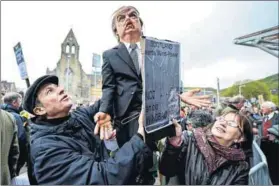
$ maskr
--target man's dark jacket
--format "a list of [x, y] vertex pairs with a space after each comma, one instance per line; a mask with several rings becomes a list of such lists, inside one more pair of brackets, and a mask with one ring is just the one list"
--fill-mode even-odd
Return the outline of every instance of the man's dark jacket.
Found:
[[[268, 165], [269, 172], [271, 180], [274, 185], [278, 185], [279, 183], [279, 178], [278, 174], [279, 170], [279, 161], [278, 157], [279, 151], [279, 144], [275, 143], [275, 141], [270, 141], [265, 138], [261, 141], [261, 148], [266, 157]], [[278, 127], [279, 123], [279, 114], [278, 114], [274, 112], [274, 114], [272, 118], [271, 118], [267, 121], [266, 122], [271, 122], [271, 128], [277, 125]], [[262, 130], [261, 128], [262, 131], [265, 123], [265, 122], [263, 122], [263, 123], [261, 126]]]
[[95, 104], [89, 107], [82, 107], [71, 113], [69, 119], [57, 125], [34, 123], [38, 119], [32, 119], [31, 128], [31, 159], [33, 166], [33, 174], [40, 185], [48, 184], [55, 185], [73, 185], [114, 184], [118, 185], [127, 184], [135, 184], [134, 179], [142, 167], [146, 154], [151, 152], [138, 134], [134, 136], [116, 152], [113, 158], [110, 158], [104, 144], [99, 138], [93, 134], [95, 125], [92, 117], [99, 111], [100, 102], [96, 102]]
[[166, 147], [162, 155], [161, 160], [159, 167], [161, 173], [164, 175], [169, 177], [178, 176], [179, 184], [184, 185], [248, 185], [248, 174], [250, 168], [248, 162], [244, 161], [233, 162], [229, 161], [225, 163], [211, 173], [209, 173], [207, 166], [205, 162], [205, 158], [198, 148], [194, 136], [187, 133], [183, 133], [184, 141], [182, 146], [177, 148], [172, 146], [167, 139]]
[[103, 89], [102, 103], [100, 109], [101, 112], [112, 114], [115, 114], [116, 117], [122, 117], [126, 112], [134, 96], [138, 91], [142, 90], [142, 81], [141, 76], [138, 75], [135, 67], [128, 51], [126, 47], [122, 42], [119, 45], [111, 49], [104, 52], [103, 55], [102, 78], [103, 80], [102, 91]]

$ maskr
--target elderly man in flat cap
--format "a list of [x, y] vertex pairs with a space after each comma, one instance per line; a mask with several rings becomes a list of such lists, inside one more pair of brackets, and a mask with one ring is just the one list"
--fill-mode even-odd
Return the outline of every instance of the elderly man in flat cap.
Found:
[[85, 185], [102, 184], [100, 185], [113, 184], [119, 185], [126, 184], [132, 184], [141, 168], [140, 163], [144, 162], [146, 154], [152, 153], [144, 142], [144, 133], [142, 123], [142, 116], [139, 120], [139, 127], [136, 134], [115, 153], [114, 157], [110, 157], [106, 148], [103, 142], [97, 134], [100, 128], [100, 134], [101, 138], [108, 139], [115, 137], [115, 131], [112, 131], [110, 117], [105, 117], [96, 124], [93, 119], [94, 115], [98, 112], [100, 105], [99, 101], [93, 105], [88, 107], [81, 107], [70, 113], [72, 102], [70, 97], [58, 83], [58, 78], [55, 76], [45, 75], [36, 80], [27, 91], [24, 101], [24, 109], [36, 116], [31, 119], [31, 148], [32, 176], [38, 184], [42, 185], [46, 184], [57, 185]]

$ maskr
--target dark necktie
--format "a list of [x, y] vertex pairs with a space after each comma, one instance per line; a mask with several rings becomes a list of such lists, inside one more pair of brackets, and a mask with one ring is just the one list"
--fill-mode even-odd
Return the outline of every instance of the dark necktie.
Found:
[[130, 44], [130, 48], [132, 49], [130, 53], [130, 55], [134, 64], [135, 67], [138, 75], [139, 75], [139, 71], [140, 73], [139, 68], [138, 55], [136, 50], [137, 48], [137, 44]]

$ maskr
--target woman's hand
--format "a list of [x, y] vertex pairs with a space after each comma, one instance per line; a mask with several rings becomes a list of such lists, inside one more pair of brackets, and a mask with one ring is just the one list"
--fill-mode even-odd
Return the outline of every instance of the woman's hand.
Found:
[[188, 91], [179, 95], [182, 101], [187, 104], [196, 106], [197, 107], [207, 107], [211, 104], [210, 97], [211, 96], [205, 95], [198, 96], [194, 95], [199, 92], [200, 92], [200, 89], [194, 89], [189, 91]]
[[177, 122], [178, 121], [174, 119], [173, 122], [175, 128], [176, 136], [169, 138], [169, 141], [172, 146], [176, 147], [180, 147], [182, 143], [182, 129], [181, 125]]

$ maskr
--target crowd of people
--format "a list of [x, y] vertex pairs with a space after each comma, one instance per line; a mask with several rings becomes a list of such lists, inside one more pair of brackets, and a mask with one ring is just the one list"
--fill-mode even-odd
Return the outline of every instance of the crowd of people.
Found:
[[[117, 141], [117, 132], [112, 130], [110, 115], [97, 120], [96, 115], [99, 111], [101, 100], [90, 106], [82, 106], [71, 111], [72, 104], [69, 97], [59, 85], [57, 77], [45, 75], [35, 81], [26, 93], [24, 100], [25, 104], [23, 112], [22, 103], [22, 97], [19, 93], [13, 92], [7, 93], [3, 98], [3, 103], [1, 107], [1, 122], [2, 126], [1, 135], [5, 142], [6, 146], [1, 144], [2, 149], [8, 149], [6, 154], [1, 156], [1, 171], [2, 184], [9, 184], [11, 179], [19, 175], [20, 170], [24, 165], [28, 167], [30, 184], [153, 184], [156, 177], [165, 176], [165, 183], [186, 185], [199, 184], [213, 185], [234, 184], [248, 184], [248, 176], [251, 165], [250, 159], [253, 155], [251, 151], [254, 136], [259, 136], [261, 140], [261, 147], [268, 161], [270, 177], [273, 183], [277, 183], [278, 161], [277, 155], [274, 149], [278, 149], [279, 142], [278, 125], [279, 117], [278, 108], [274, 103], [267, 101], [261, 104], [260, 108], [256, 105], [249, 107], [244, 106], [245, 98], [241, 96], [236, 96], [221, 104], [224, 108], [201, 107], [197, 107], [197, 101], [187, 93], [181, 94], [181, 100], [189, 104], [181, 108], [181, 123], [174, 122], [176, 136], [164, 138], [156, 143], [159, 156], [154, 159], [154, 147], [145, 140], [142, 117], [138, 121], [138, 128], [136, 134], [124, 144], [118, 146], [113, 155], [101, 139], [108, 139]], [[50, 98], [47, 94], [48, 90], [53, 93]], [[25, 116], [27, 111], [30, 116]], [[28, 143], [32, 145], [28, 149]], [[31, 132], [27, 129], [31, 127]]]
[[[198, 109], [192, 106], [190, 107], [187, 106], [181, 109], [181, 115], [186, 118], [186, 130], [184, 133], [187, 144], [189, 136], [193, 136], [193, 128], [202, 128], [207, 131], [211, 128], [211, 132], [205, 133], [214, 136], [214, 125], [218, 125], [218, 121], [222, 121], [225, 116], [232, 112], [239, 114], [240, 121], [246, 121], [246, 125], [241, 124], [241, 126], [247, 127], [239, 130], [243, 135], [247, 135], [243, 139], [248, 140], [245, 145], [241, 142], [241, 147], [245, 147], [246, 157], [252, 158], [251, 147], [252, 141], [258, 139], [262, 150], [267, 159], [267, 160], [271, 182], [276, 185], [278, 184], [278, 172], [279, 164], [278, 159], [279, 153], [279, 128], [278, 130], [279, 122], [279, 118], [278, 107], [270, 101], [263, 102], [262, 104], [247, 104], [249, 101], [242, 96], [237, 96], [226, 99], [219, 108], [217, 107], [213, 111], [211, 107]], [[173, 170], [168, 169], [171, 166], [162, 166], [162, 171], [164, 171], [164, 167], [168, 167], [167, 171], [172, 171], [165, 174], [173, 175]], [[251, 160], [247, 159], [248, 165], [247, 174], [252, 165]], [[182, 181], [185, 185], [193, 184], [188, 176], [187, 181], [188, 182]], [[205, 182], [202, 184], [226, 184], [219, 179], [220, 183], [211, 183]], [[177, 177], [173, 183], [170, 179], [172, 184], [182, 183], [177, 181]], [[193, 170], [196, 170], [200, 167], [196, 167], [190, 170], [192, 170], [191, 174], [193, 174]], [[170, 165], [175, 163], [167, 160], [164, 162], [169, 162]], [[200, 146], [197, 138], [196, 137], [197, 145], [195, 146]], [[233, 152], [231, 152], [227, 149], [226, 151], [233, 155]], [[192, 161], [189, 156], [186, 160]], [[183, 168], [184, 172], [188, 169]], [[188, 144], [188, 153], [190, 148]], [[177, 162], [179, 166], [182, 163]], [[172, 156], [175, 152], [171, 152]], [[215, 155], [219, 153], [211, 153]], [[240, 183], [244, 185], [248, 183]], [[228, 183], [232, 185], [236, 183]], [[199, 153], [202, 153], [201, 148]], [[230, 125], [228, 121], [227, 125]], [[180, 161], [180, 158], [176, 159]], [[195, 166], [199, 166], [196, 163]]]
[[[182, 121], [172, 120], [174, 135], [166, 136], [160, 140], [155, 140], [146, 134], [144, 127], [144, 109], [142, 105], [143, 84], [142, 79], [142, 57], [140, 41], [143, 34], [142, 30], [143, 22], [137, 9], [131, 6], [124, 6], [114, 12], [111, 27], [119, 45], [108, 50], [103, 53], [102, 82], [103, 97], [91, 105], [85, 105], [72, 109], [73, 103], [70, 97], [60, 84], [57, 76], [51, 75], [45, 75], [38, 78], [28, 89], [24, 95], [14, 92], [4, 94], [0, 112], [1, 128], [1, 185], [11, 184], [11, 180], [18, 176], [23, 166], [27, 166], [29, 184], [74, 185], [108, 184], [119, 185], [127, 184], [132, 185], [153, 185], [156, 179], [162, 183], [165, 176], [165, 184], [194, 185], [219, 185], [248, 184], [249, 171], [251, 168], [252, 144], [256, 135], [261, 139], [261, 147], [267, 158], [269, 166], [269, 173], [273, 184], [278, 184], [278, 158], [272, 150], [278, 148], [279, 142], [278, 128], [279, 124], [279, 114], [275, 104], [269, 101], [263, 103], [259, 106], [247, 107], [243, 96], [235, 96], [223, 102], [216, 108], [212, 107], [208, 96], [202, 95], [197, 97], [199, 90], [195, 89], [178, 95], [186, 106], [181, 108], [180, 113]], [[127, 118], [134, 118], [128, 121], [124, 122]]]

